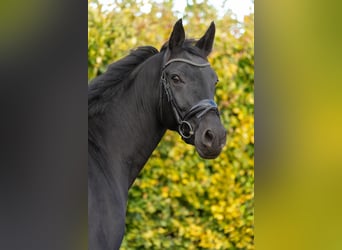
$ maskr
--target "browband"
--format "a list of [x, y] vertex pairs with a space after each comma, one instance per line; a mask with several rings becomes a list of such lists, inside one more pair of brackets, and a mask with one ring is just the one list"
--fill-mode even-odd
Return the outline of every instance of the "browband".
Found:
[[181, 58], [175, 58], [170, 60], [164, 65], [162, 70], [163, 70], [170, 64], [174, 62], [182, 62], [198, 67], [206, 67], [211, 65], [208, 63], [209, 62], [201, 64], [195, 63], [189, 60]]

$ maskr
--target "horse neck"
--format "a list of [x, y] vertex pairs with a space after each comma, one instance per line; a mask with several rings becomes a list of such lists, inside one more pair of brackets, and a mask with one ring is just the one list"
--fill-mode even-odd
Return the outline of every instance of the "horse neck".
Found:
[[[114, 164], [118, 164], [117, 159], [120, 165], [124, 167], [123, 171], [120, 173], [122, 178], [128, 178], [128, 184], [131, 185], [161, 139], [166, 130], [159, 121], [159, 108], [160, 86], [159, 81], [160, 75], [161, 55], [157, 54], [143, 64], [127, 89], [124, 90], [122, 95], [115, 100], [107, 117], [111, 120], [108, 128], [106, 137], [107, 145], [107, 150], [112, 157]], [[114, 169], [115, 175], [119, 174], [116, 169]]]

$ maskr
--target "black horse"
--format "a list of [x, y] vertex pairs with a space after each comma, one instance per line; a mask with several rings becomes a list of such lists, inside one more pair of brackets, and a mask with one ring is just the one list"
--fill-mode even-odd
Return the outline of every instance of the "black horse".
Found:
[[207, 57], [212, 49], [215, 32], [215, 26], [213, 21], [202, 38], [197, 41], [186, 39], [181, 19], [175, 24], [169, 40], [162, 48], [160, 52], [151, 46], [140, 47], [132, 52], [126, 57], [109, 66], [107, 72], [93, 80], [88, 89], [88, 141], [89, 145], [88, 174], [88, 200], [89, 250], [119, 249], [125, 230], [125, 219], [128, 191], [134, 181], [167, 129], [178, 131], [185, 142], [194, 145], [200, 156], [204, 158], [214, 158], [218, 156], [226, 142], [226, 132], [221, 123], [216, 103], [213, 101], [215, 88], [218, 78], [208, 62]]

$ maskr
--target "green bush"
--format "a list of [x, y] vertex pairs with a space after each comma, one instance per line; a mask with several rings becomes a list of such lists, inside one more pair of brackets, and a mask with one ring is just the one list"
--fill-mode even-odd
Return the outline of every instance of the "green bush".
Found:
[[[217, 17], [215, 9], [204, 2], [200, 4], [187, 6], [187, 15], [183, 17], [186, 33], [189, 37], [199, 38], [206, 30], [210, 22], [214, 19], [216, 26], [216, 35], [214, 49], [209, 59], [220, 80], [217, 86], [216, 97], [223, 123], [227, 131], [227, 143], [219, 157], [213, 160], [204, 160], [199, 157], [193, 146], [185, 144], [177, 133], [168, 131], [152, 155], [130, 191], [126, 224], [126, 234], [121, 249], [254, 249], [254, 39], [253, 35], [254, 25], [254, 15], [247, 16], [240, 25], [228, 15]], [[93, 1], [89, 1], [88, 36], [88, 74], [89, 80], [104, 72], [109, 64], [128, 54], [130, 49], [143, 45], [152, 45], [159, 49], [168, 38], [174, 24], [178, 19], [172, 11], [172, 1], [168, 3], [153, 3], [149, 13], [140, 12], [142, 3], [135, 1], [121, 1], [112, 12], [101, 11], [101, 5]]]

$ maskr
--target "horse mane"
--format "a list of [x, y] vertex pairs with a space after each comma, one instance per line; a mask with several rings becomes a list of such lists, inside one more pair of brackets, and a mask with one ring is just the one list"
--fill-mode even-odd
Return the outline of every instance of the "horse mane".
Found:
[[[100, 162], [104, 160], [105, 149], [101, 143], [104, 139], [101, 132], [103, 129], [103, 115], [108, 105], [113, 98], [125, 85], [126, 81], [135, 69], [150, 57], [158, 53], [158, 50], [151, 46], [143, 46], [131, 51], [129, 55], [110, 65], [105, 73], [93, 79], [88, 86], [88, 141], [89, 145], [88, 149], [90, 154], [93, 155], [93, 159]], [[97, 164], [101, 166], [105, 164]]]
[[91, 81], [88, 87], [88, 118], [101, 114], [104, 112], [107, 105], [113, 97], [117, 93], [121, 86], [120, 83], [127, 79], [131, 72], [138, 66], [150, 57], [158, 53], [157, 49], [151, 46], [141, 46], [134, 50], [131, 50], [129, 55], [110, 65], [105, 73], [97, 77]]

